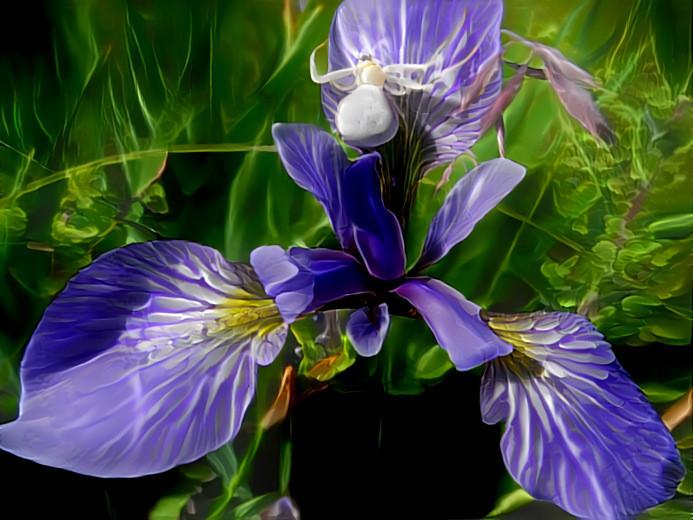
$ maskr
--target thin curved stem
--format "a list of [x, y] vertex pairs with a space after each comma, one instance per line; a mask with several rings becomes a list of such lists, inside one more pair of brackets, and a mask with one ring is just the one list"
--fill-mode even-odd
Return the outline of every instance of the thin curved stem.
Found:
[[258, 450], [265, 430], [262, 428], [258, 428], [236, 474], [233, 476], [225, 490], [225, 493], [220, 503], [210, 514], [206, 520], [219, 520], [223, 517], [226, 507], [238, 490], [241, 484], [246, 477], [251, 464]]

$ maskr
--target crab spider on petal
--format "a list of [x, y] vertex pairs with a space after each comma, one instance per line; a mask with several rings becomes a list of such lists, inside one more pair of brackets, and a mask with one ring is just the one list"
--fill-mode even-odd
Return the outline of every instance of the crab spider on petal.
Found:
[[311, 75], [314, 81], [322, 85], [323, 107], [330, 122], [346, 143], [361, 148], [374, 148], [391, 140], [400, 128], [404, 128], [421, 142], [427, 163], [433, 165], [452, 160], [470, 147], [480, 136], [480, 119], [500, 90], [501, 77], [497, 70], [487, 78], [481, 89], [474, 86], [475, 94], [464, 111], [457, 110], [466, 93], [468, 98], [476, 75], [491, 62], [497, 62], [500, 54], [500, 22], [502, 15], [502, 3], [497, 0], [414, 1], [386, 0], [375, 2], [363, 0], [346, 0], [336, 10], [328, 43], [328, 71], [323, 75], [318, 74], [315, 64], [315, 51], [311, 57]]

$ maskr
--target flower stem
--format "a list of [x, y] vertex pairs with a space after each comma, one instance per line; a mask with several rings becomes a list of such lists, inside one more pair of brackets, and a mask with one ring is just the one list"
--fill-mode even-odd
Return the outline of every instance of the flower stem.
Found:
[[256, 454], [261, 442], [263, 434], [265, 430], [262, 428], [258, 428], [243, 459], [236, 474], [232, 477], [218, 506], [208, 515], [207, 520], [219, 520], [223, 517], [226, 507], [238, 490], [241, 484], [247, 475], [251, 464]]

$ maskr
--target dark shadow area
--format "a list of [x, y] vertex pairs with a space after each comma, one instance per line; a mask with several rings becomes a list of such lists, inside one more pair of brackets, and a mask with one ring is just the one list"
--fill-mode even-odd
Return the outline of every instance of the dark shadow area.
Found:
[[416, 396], [392, 396], [372, 387], [363, 392], [341, 393], [329, 388], [296, 405], [292, 419], [294, 446], [290, 492], [301, 508], [304, 520], [352, 518], [367, 519], [422, 519], [481, 518], [493, 508], [499, 481], [505, 472], [499, 449], [500, 427], [484, 425], [480, 418], [478, 397], [479, 381], [475, 375], [464, 373], [451, 373], [442, 383]]
[[[9, 502], [13, 504], [15, 518], [37, 519], [66, 518], [73, 520], [146, 520], [149, 511], [159, 499], [170, 491], [178, 481], [179, 477], [176, 469], [161, 474], [131, 479], [105, 479], [86, 476], [37, 464], [0, 450], [0, 466], [2, 470], [2, 488], [5, 499], [5, 508], [9, 508]], [[0, 514], [1, 518], [9, 518], [9, 509], [4, 509]]]

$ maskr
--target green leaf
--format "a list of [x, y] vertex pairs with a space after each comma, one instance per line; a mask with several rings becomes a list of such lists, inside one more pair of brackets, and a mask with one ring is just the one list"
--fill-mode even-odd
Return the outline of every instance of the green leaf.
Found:
[[281, 447], [279, 489], [283, 493], [288, 493], [291, 471], [292, 451], [293, 445], [291, 441], [284, 441]]
[[25, 212], [20, 207], [12, 206], [13, 207], [0, 208], [0, 243], [4, 243], [22, 236], [27, 224], [27, 217]]
[[498, 499], [496, 506], [485, 518], [495, 518], [516, 510], [521, 507], [526, 505], [534, 500], [524, 489], [518, 488]]
[[690, 233], [693, 226], [693, 214], [684, 214], [680, 215], [667, 216], [656, 219], [648, 225], [648, 230], [658, 238], [680, 238], [684, 237]]
[[424, 380], [428, 380], [440, 378], [447, 372], [455, 366], [450, 360], [448, 353], [436, 344], [428, 350], [421, 356], [416, 364], [415, 371], [415, 377]]
[[216, 474], [221, 478], [224, 485], [227, 487], [231, 479], [238, 471], [238, 462], [231, 443], [227, 443], [218, 449], [206, 455], [207, 460]]
[[682, 390], [663, 383], [653, 382], [647, 382], [640, 385], [641, 390], [644, 392], [650, 402], [656, 403], [671, 402], [683, 396], [687, 391], [687, 384], [686, 388]]
[[150, 520], [179, 520], [181, 511], [188, 501], [192, 493], [183, 493], [175, 495], [171, 495], [161, 498], [150, 512], [148, 518]]

